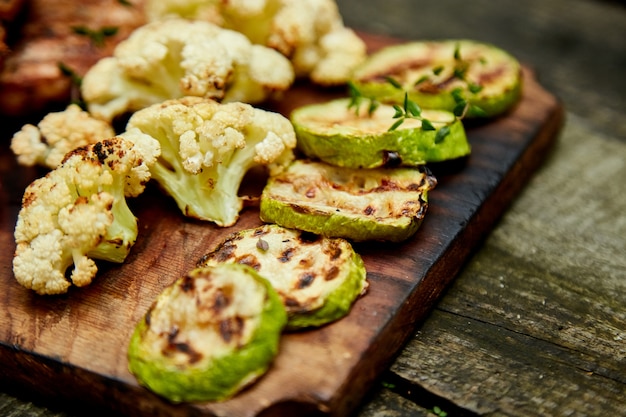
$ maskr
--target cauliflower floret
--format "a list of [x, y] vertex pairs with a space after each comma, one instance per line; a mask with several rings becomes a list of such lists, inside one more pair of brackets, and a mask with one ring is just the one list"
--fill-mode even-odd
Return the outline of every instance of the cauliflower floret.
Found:
[[340, 85], [348, 81], [354, 68], [366, 58], [367, 51], [364, 41], [345, 25], [334, 0], [232, 0], [228, 1], [214, 0], [148, 0], [146, 6], [147, 19], [154, 21], [175, 16], [212, 22], [217, 25], [243, 33], [253, 43], [270, 47], [278, 51], [291, 60], [297, 77], [308, 77], [314, 82], [321, 85]]
[[[59, 166], [43, 177], [35, 180], [25, 190], [14, 233], [16, 248], [13, 260], [13, 270], [15, 278], [20, 284], [41, 294], [57, 294], [66, 292], [72, 284], [80, 287], [90, 284], [98, 271], [94, 259], [123, 263], [138, 235], [137, 221], [127, 205], [126, 198], [136, 196], [141, 193], [151, 176], [147, 165], [155, 161], [159, 153], [158, 141], [137, 134], [133, 142], [117, 137], [107, 139], [71, 151]], [[69, 276], [65, 273], [73, 263], [74, 267]]]
[[203, 21], [196, 21], [174, 18], [145, 25], [137, 29], [125, 40], [116, 46], [113, 56], [101, 59], [84, 75], [80, 90], [90, 113], [99, 118], [109, 121], [124, 113], [135, 111], [166, 100], [189, 96], [207, 97], [224, 102], [241, 101], [249, 103], [258, 103], [281, 91], [288, 89], [294, 81], [295, 75], [290, 61], [275, 50], [261, 45], [253, 45], [243, 34]]
[[75, 104], [71, 104], [65, 110], [47, 114], [37, 125], [29, 124], [24, 125], [21, 130], [14, 134], [11, 144], [11, 149], [17, 157], [18, 163], [25, 166], [40, 165], [52, 169], [56, 168], [61, 162], [66, 154], [76, 148], [84, 146], [115, 135], [112, 126], [105, 122], [95, 118]]
[[221, 226], [230, 226], [237, 222], [245, 198], [237, 193], [245, 175], [252, 167], [266, 167], [269, 173], [278, 172], [294, 159], [293, 149], [296, 145], [295, 131], [289, 120], [280, 114], [255, 108], [245, 103], [219, 103], [213, 100], [196, 97], [185, 97], [151, 106], [132, 115], [122, 136], [131, 139], [140, 132], [159, 140], [161, 147], [161, 156], [150, 168], [152, 176], [168, 194], [172, 196], [184, 215], [198, 219], [211, 221]]

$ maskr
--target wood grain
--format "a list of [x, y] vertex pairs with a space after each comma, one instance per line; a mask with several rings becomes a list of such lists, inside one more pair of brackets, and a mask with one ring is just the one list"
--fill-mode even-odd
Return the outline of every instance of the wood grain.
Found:
[[[127, 369], [126, 348], [132, 330], [160, 290], [194, 265], [199, 258], [228, 233], [260, 224], [255, 208], [246, 209], [236, 227], [225, 229], [183, 218], [174, 205], [153, 187], [129, 204], [141, 222], [139, 238], [126, 262], [121, 266], [101, 265], [101, 274], [91, 286], [57, 297], [41, 297], [17, 285], [11, 273], [12, 231], [22, 189], [39, 172], [3, 166], [0, 242], [0, 298], [4, 307], [0, 316], [0, 379], [21, 384], [43, 396], [55, 396], [111, 408], [114, 412], [127, 415], [271, 416], [297, 411], [299, 415], [346, 415], [358, 405], [372, 383], [388, 365], [414, 329], [416, 322], [424, 317], [445, 288], [450, 284], [474, 248], [485, 236], [542, 161], [561, 128], [563, 113], [559, 102], [538, 84], [531, 73], [525, 71], [525, 92], [521, 102], [508, 116], [480, 125], [467, 126], [473, 152], [467, 160], [432, 167], [439, 180], [437, 188], [430, 193], [430, 207], [422, 227], [410, 241], [398, 245], [380, 244], [361, 244], [354, 246], [364, 259], [370, 282], [369, 293], [357, 301], [348, 317], [321, 329], [285, 335], [273, 367], [257, 384], [228, 401], [220, 403], [172, 405], [140, 387]], [[286, 114], [293, 106], [334, 96], [339, 92], [315, 90], [306, 85], [298, 85], [274, 108]], [[365, 37], [371, 48], [389, 43], [388, 39]], [[12, 161], [3, 157], [3, 164]]]
[[626, 203], [623, 185], [626, 180], [626, 144], [602, 135], [585, 120], [571, 114], [556, 148], [476, 254], [390, 368], [391, 379], [401, 391], [424, 392], [444, 403], [443, 398], [454, 404], [444, 408], [455, 416], [454, 407], [472, 415], [498, 415], [521, 416], [588, 416], [623, 415], [626, 394], [626, 293], [623, 289], [626, 276], [625, 242], [626, 219], [623, 215]]

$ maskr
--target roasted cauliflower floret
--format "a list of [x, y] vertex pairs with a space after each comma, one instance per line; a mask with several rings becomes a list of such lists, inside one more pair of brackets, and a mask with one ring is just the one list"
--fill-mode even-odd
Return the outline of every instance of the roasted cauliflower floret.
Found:
[[16, 279], [20, 284], [41, 294], [54, 294], [65, 293], [72, 284], [81, 287], [91, 283], [97, 272], [96, 259], [123, 263], [138, 235], [137, 220], [127, 205], [126, 198], [140, 195], [151, 176], [147, 165], [154, 161], [159, 152], [158, 143], [150, 138], [136, 135], [134, 143], [117, 136], [71, 151], [59, 166], [43, 177], [35, 180], [25, 190], [14, 233], [16, 248], [13, 260], [13, 271]]
[[182, 19], [169, 19], [165, 21], [151, 23], [137, 29], [124, 41], [117, 46], [112, 57], [103, 58], [90, 69], [84, 77], [81, 86], [81, 93], [89, 111], [96, 117], [109, 121], [122, 114], [132, 112], [166, 100], [189, 96], [205, 97], [224, 102], [240, 101], [255, 104], [263, 101], [278, 92], [289, 89], [295, 77], [292, 65], [289, 60], [273, 49], [260, 45], [253, 45], [243, 34], [203, 21], [194, 21]]
[[130, 138], [138, 132], [153, 137], [161, 143], [161, 157], [150, 168], [152, 176], [168, 194], [173, 197], [184, 215], [213, 222], [221, 226], [229, 226], [235, 223], [243, 206], [244, 197], [237, 194], [245, 174], [253, 167], [266, 167], [270, 175], [278, 172], [294, 159], [293, 149], [297, 143], [293, 127], [287, 118], [279, 114], [259, 109], [244, 103], [219, 103], [213, 100], [196, 97], [186, 97], [154, 105], [133, 114], [127, 125], [127, 131], [121, 135]]
[[56, 168], [62, 161], [66, 154], [74, 149], [114, 136], [115, 132], [111, 125], [102, 120], [95, 118], [75, 104], [71, 104], [64, 111], [48, 113], [37, 125], [26, 124], [12, 137], [11, 149], [16, 156], [19, 164], [26, 166], [40, 165], [52, 169]]
[[309, 77], [313, 82], [323, 85], [337, 85], [345, 83], [349, 78], [354, 68], [366, 58], [366, 45], [351, 29], [346, 27], [334, 0], [234, 0], [230, 1], [210, 0], [148, 0], [146, 7], [148, 19], [153, 21], [174, 16], [209, 21], [217, 25], [243, 33], [254, 43], [267, 46], [280, 52], [292, 61], [297, 77]]

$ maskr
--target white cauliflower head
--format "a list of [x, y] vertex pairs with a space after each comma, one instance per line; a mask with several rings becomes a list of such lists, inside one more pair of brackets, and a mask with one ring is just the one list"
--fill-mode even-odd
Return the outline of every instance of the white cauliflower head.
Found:
[[174, 16], [209, 21], [217, 25], [243, 33], [254, 43], [267, 46], [278, 51], [291, 60], [297, 77], [308, 77], [314, 82], [321, 85], [339, 85], [348, 81], [354, 68], [366, 58], [366, 45], [351, 29], [345, 27], [335, 0], [232, 0], [228, 1], [214, 0], [148, 0], [146, 6], [148, 19], [154, 21]]
[[256, 103], [263, 101], [275, 93], [289, 89], [295, 76], [291, 62], [273, 49], [253, 44], [242, 34], [207, 22], [173, 18], [162, 21], [150, 23], [137, 29], [124, 41], [117, 45], [112, 57], [103, 58], [86, 73], [82, 81], [81, 92], [90, 112], [96, 117], [109, 121], [121, 114], [135, 111], [166, 100], [189, 96], [204, 97], [226, 102], [237, 101]]
[[27, 124], [23, 126], [21, 130], [15, 133], [11, 142], [11, 149], [16, 156], [19, 164], [26, 166], [38, 165], [53, 169], [59, 165], [67, 153], [76, 148], [115, 136], [114, 128], [106, 122], [95, 118], [75, 104], [71, 104], [64, 111], [48, 113], [37, 125]]
[[[151, 175], [146, 164], [153, 163], [159, 152], [158, 142], [141, 137], [134, 143], [117, 136], [71, 151], [60, 165], [45, 176], [32, 182], [25, 190], [14, 233], [16, 248], [13, 260], [13, 270], [15, 278], [20, 284], [41, 294], [57, 294], [66, 292], [72, 284], [81, 287], [91, 283], [97, 272], [96, 259], [123, 263], [138, 234], [136, 217], [130, 212], [125, 198], [135, 196], [142, 192]], [[73, 263], [74, 268], [68, 273]]]
[[236, 222], [246, 198], [238, 194], [245, 174], [253, 167], [267, 167], [270, 173], [278, 171], [294, 159], [293, 149], [296, 145], [295, 131], [289, 120], [280, 114], [259, 109], [241, 102], [223, 103], [197, 97], [185, 97], [150, 106], [133, 114], [128, 123], [126, 132], [121, 135], [129, 139], [139, 134], [148, 135], [160, 142], [161, 154], [156, 163], [150, 166], [152, 176], [168, 194], [173, 197], [184, 215], [213, 222], [221, 226], [231, 226]]

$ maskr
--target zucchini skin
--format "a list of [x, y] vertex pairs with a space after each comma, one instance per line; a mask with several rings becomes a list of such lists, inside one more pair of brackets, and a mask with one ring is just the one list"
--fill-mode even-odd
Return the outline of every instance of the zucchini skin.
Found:
[[315, 210], [300, 204], [286, 201], [272, 200], [261, 200], [262, 221], [275, 221], [285, 227], [297, 227], [315, 233], [332, 237], [343, 237], [356, 242], [371, 241], [401, 242], [406, 240], [416, 233], [422, 222], [423, 218], [403, 218], [394, 222], [382, 222], [366, 218], [352, 217], [329, 211]]

